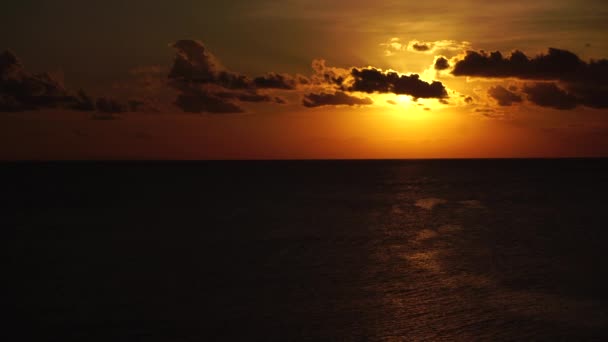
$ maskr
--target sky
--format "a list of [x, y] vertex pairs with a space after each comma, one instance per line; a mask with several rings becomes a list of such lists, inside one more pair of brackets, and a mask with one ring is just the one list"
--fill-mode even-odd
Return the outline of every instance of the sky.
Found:
[[322, 159], [608, 157], [608, 2], [597, 0], [512, 1], [501, 3], [486, 1], [308, 0], [142, 1], [8, 0], [0, 13], [0, 160], [97, 159]]

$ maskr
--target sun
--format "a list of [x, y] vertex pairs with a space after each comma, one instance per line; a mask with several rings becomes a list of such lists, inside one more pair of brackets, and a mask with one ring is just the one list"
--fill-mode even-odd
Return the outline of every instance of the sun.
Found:
[[414, 100], [410, 97], [412, 96], [404, 95], [397, 95], [396, 98], [397, 98], [396, 102], [401, 105], [408, 105], [412, 103], [413, 101]]
[[373, 98], [374, 102], [379, 105], [379, 109], [384, 112], [407, 117], [408, 119], [419, 120], [423, 120], [432, 115], [432, 111], [435, 110], [441, 109], [442, 105], [433, 99], [415, 99], [408, 95], [374, 94]]

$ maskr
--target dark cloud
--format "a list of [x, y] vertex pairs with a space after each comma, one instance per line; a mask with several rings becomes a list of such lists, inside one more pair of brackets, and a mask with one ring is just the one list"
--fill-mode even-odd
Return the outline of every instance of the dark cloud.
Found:
[[418, 74], [406, 75], [400, 75], [395, 72], [384, 72], [381, 70], [373, 68], [366, 68], [362, 69], [354, 68], [350, 71], [353, 78], [353, 83], [346, 89], [349, 91], [357, 91], [369, 93], [392, 93], [400, 95], [409, 95], [415, 98], [443, 98], [447, 97], [447, 91], [441, 82], [434, 81], [430, 83], [420, 80]]
[[21, 63], [15, 55], [9, 51], [0, 52], [0, 111], [16, 111], [35, 110], [45, 108], [54, 108], [74, 105], [76, 99], [68, 93], [60, 82], [56, 80], [47, 73], [40, 73], [34, 74], [26, 71]]
[[[26, 70], [16, 56], [10, 51], [0, 52], [0, 111], [21, 111], [58, 108], [80, 111], [98, 111], [102, 113], [121, 113], [130, 110], [127, 106], [113, 99], [105, 98], [94, 99], [83, 90], [78, 91], [75, 96], [64, 88], [62, 84], [47, 73], [31, 73]], [[102, 115], [101, 119], [109, 119]]]
[[[168, 76], [170, 85], [179, 91], [177, 104], [184, 110], [198, 112], [212, 111], [217, 112], [237, 112], [242, 109], [235, 102], [270, 102], [281, 103], [285, 100], [257, 92], [261, 89], [296, 90], [305, 87], [319, 88], [320, 93], [306, 95], [303, 103], [308, 106], [329, 105], [369, 104], [370, 99], [363, 99], [349, 95], [353, 92], [380, 93], [389, 93], [409, 95], [415, 98], [435, 98], [442, 99], [447, 97], [447, 91], [441, 82], [427, 82], [420, 80], [418, 75], [400, 75], [395, 72], [386, 72], [373, 68], [354, 68], [350, 70], [326, 66], [325, 61], [320, 58], [312, 62], [313, 75], [309, 78], [299, 75], [294, 76], [272, 72], [252, 79], [224, 68], [217, 58], [207, 50], [201, 42], [190, 40], [180, 40], [171, 46], [176, 49], [176, 57]], [[208, 107], [202, 104], [206, 101], [212, 101]], [[195, 101], [196, 96], [202, 97]]]
[[414, 50], [422, 52], [431, 50], [433, 45], [425, 43], [421, 43], [417, 42], [418, 43], [413, 43], [411, 46]]
[[286, 89], [288, 90], [295, 89], [297, 83], [295, 79], [291, 76], [287, 74], [268, 73], [267, 75], [254, 78], [253, 83], [258, 88], [265, 88]]
[[608, 76], [608, 60], [593, 61], [589, 63], [584, 62], [572, 52], [565, 50], [550, 48], [547, 54], [543, 54], [530, 58], [520, 51], [513, 51], [509, 57], [505, 57], [498, 51], [488, 53], [484, 52], [468, 51], [464, 59], [458, 61], [454, 67], [453, 74], [457, 76], [471, 76], [505, 78], [512, 77], [523, 79], [548, 80], [559, 80], [568, 82], [581, 81], [606, 83], [606, 78], [601, 76]]
[[175, 104], [186, 112], [207, 113], [238, 113], [244, 110], [234, 101], [247, 102], [266, 102], [285, 103], [282, 99], [264, 94], [259, 94], [258, 89], [269, 89], [294, 90], [299, 83], [308, 81], [301, 76], [294, 77], [290, 75], [271, 72], [266, 75], [251, 79], [244, 75], [227, 70], [214, 55], [209, 52], [201, 42], [194, 40], [181, 40], [171, 45], [176, 51], [176, 56], [172, 67], [168, 75], [170, 86], [178, 90], [179, 94]]
[[579, 105], [583, 105], [588, 107], [600, 109], [603, 108], [608, 108], [608, 85], [601, 86], [590, 84], [578, 83], [573, 84], [568, 84], [567, 87], [568, 92], [577, 97]]
[[500, 106], [510, 106], [514, 103], [518, 103], [522, 102], [522, 97], [519, 95], [499, 85], [492, 87], [488, 90], [488, 94], [497, 101]]
[[523, 88], [523, 92], [527, 94], [528, 100], [535, 104], [540, 106], [553, 108], [562, 110], [573, 109], [578, 105], [579, 100], [575, 96], [560, 88], [554, 83], [536, 83], [532, 85], [527, 85]]
[[435, 70], [444, 70], [449, 68], [450, 67], [449, 62], [445, 57], [440, 57], [436, 59], [434, 66]]
[[251, 81], [245, 76], [228, 71], [222, 66], [217, 58], [209, 52], [201, 42], [194, 40], [181, 40], [171, 45], [176, 51], [176, 56], [172, 67], [168, 75], [169, 79], [177, 81], [197, 83], [206, 83], [215, 84], [230, 89], [242, 89], [251, 87]]
[[257, 77], [250, 79], [248, 76], [227, 70], [214, 55], [207, 50], [203, 43], [195, 40], [181, 40], [171, 45], [177, 51], [173, 65], [168, 74], [168, 78], [176, 82], [186, 82], [198, 84], [210, 84], [233, 90], [247, 90], [252, 91], [266, 88], [292, 90], [300, 83], [306, 83], [309, 81], [305, 77], [298, 75], [295, 77], [288, 74], [283, 74], [271, 72], [266, 75]]
[[[464, 58], [456, 63], [452, 72], [455, 76], [474, 76], [479, 77], [502, 78], [512, 77], [527, 80], [554, 81], [554, 83], [538, 83], [532, 86], [527, 86], [527, 92], [529, 100], [538, 105], [562, 109], [572, 109], [578, 105], [582, 105], [594, 108], [608, 108], [608, 59], [594, 60], [588, 62], [582, 61], [575, 53], [565, 50], [550, 48], [547, 54], [543, 54], [530, 58], [520, 51], [513, 51], [510, 56], [505, 57], [498, 51], [488, 53], [484, 52], [469, 51]], [[555, 96], [554, 100], [548, 97]]]
[[306, 94], [302, 102], [305, 107], [316, 107], [328, 105], [347, 105], [351, 106], [356, 105], [370, 105], [374, 102], [369, 98], [361, 98], [349, 95], [344, 92], [339, 91], [333, 94], [329, 93], [311, 94]]
[[3, 76], [20, 72], [23, 68], [21, 64], [15, 54], [10, 51], [5, 51], [0, 54], [0, 75]]

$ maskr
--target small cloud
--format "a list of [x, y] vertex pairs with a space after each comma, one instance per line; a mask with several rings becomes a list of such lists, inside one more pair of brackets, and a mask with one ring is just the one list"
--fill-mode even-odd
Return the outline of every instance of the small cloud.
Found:
[[521, 103], [523, 98], [519, 95], [499, 85], [489, 88], [488, 95], [497, 101], [500, 106], [510, 106], [514, 103]]
[[439, 71], [448, 69], [450, 66], [449, 62], [446, 57], [440, 56], [437, 58], [436, 59], [434, 65], [434, 69]]
[[460, 42], [453, 40], [442, 40], [430, 42], [426, 42], [415, 40], [411, 40], [407, 45], [406, 50], [411, 52], [424, 53], [448, 53], [452, 56], [456, 52], [460, 52], [470, 48], [470, 43], [465, 41]]
[[419, 52], [423, 52], [431, 50], [433, 46], [432, 44], [424, 43], [420, 43], [416, 42], [411, 45], [412, 49]]
[[346, 105], [350, 106], [359, 105], [370, 105], [374, 103], [369, 97], [361, 98], [349, 95], [343, 92], [339, 91], [333, 94], [329, 93], [311, 94], [306, 94], [303, 100], [303, 105], [306, 107], [316, 107], [330, 105]]
[[389, 41], [385, 43], [381, 43], [380, 46], [384, 47], [385, 51], [384, 52], [385, 56], [392, 56], [396, 54], [396, 53], [404, 50], [405, 46], [401, 43], [400, 38], [394, 37], [389, 40]]

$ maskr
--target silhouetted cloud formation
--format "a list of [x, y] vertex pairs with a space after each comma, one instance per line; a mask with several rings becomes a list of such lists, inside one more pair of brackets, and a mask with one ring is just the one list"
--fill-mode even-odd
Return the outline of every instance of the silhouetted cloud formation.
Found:
[[437, 58], [434, 65], [434, 69], [437, 70], [445, 70], [449, 68], [450, 67], [449, 62], [445, 57], [441, 56], [442, 57]]
[[523, 88], [523, 92], [528, 95], [528, 100], [537, 105], [545, 107], [549, 107], [562, 110], [571, 109], [575, 108], [579, 104], [579, 100], [574, 96], [559, 87], [554, 83], [546, 83], [536, 83], [532, 85], [527, 85]]
[[128, 107], [114, 99], [102, 98], [95, 100], [87, 94], [84, 90], [80, 90], [76, 95], [71, 94], [62, 84], [47, 73], [29, 73], [23, 66], [14, 53], [7, 51], [0, 53], [0, 112], [12, 112], [55, 108], [67, 109], [79, 111], [97, 111], [105, 113], [119, 113], [128, 111]]
[[543, 54], [530, 58], [520, 51], [513, 51], [509, 57], [505, 57], [498, 51], [488, 53], [481, 51], [468, 51], [464, 59], [457, 61], [454, 67], [453, 74], [457, 76], [471, 76], [505, 78], [512, 77], [523, 79], [546, 80], [559, 80], [569, 82], [583, 81], [597, 83], [605, 83], [608, 76], [608, 60], [593, 61], [589, 63], [584, 62], [572, 52], [565, 50], [550, 48], [547, 54]]
[[307, 82], [299, 74], [297, 78], [288, 74], [281, 74], [270, 71], [267, 75], [256, 77], [251, 79], [245, 75], [227, 70], [215, 56], [208, 51], [202, 42], [194, 40], [181, 40], [171, 45], [176, 51], [176, 56], [172, 67], [168, 76], [172, 81], [188, 82], [199, 84], [210, 84], [228, 89], [237, 90], [247, 90], [252, 91], [265, 88], [290, 90], [295, 88], [298, 82]]
[[266, 75], [254, 78], [253, 83], [258, 88], [265, 88], [286, 89], [290, 90], [295, 88], [297, 83], [295, 78], [287, 74], [270, 73]]
[[180, 92], [175, 103], [178, 107], [187, 112], [208, 113], [239, 113], [245, 111], [234, 101], [247, 102], [265, 102], [286, 103], [280, 98], [258, 93], [258, 89], [270, 89], [293, 90], [300, 81], [305, 82], [302, 76], [297, 78], [287, 74], [280, 74], [272, 72], [252, 79], [244, 75], [227, 70], [214, 55], [207, 50], [203, 43], [195, 40], [181, 40], [171, 45], [176, 51], [176, 56], [172, 67], [168, 75], [171, 86]]
[[519, 95], [499, 85], [489, 88], [488, 94], [497, 101], [500, 106], [510, 106], [514, 103], [518, 103], [522, 102], [522, 97]]
[[437, 98], [439, 99], [447, 97], [447, 91], [441, 82], [434, 81], [430, 83], [420, 80], [418, 74], [406, 75], [400, 75], [393, 71], [383, 72], [381, 69], [369, 68], [360, 69], [354, 68], [350, 71], [353, 78], [353, 83], [346, 89], [349, 91], [357, 91], [369, 93], [392, 93], [400, 95], [409, 95], [415, 98]]
[[228, 71], [222, 66], [217, 58], [209, 52], [201, 42], [194, 40], [181, 40], [171, 45], [176, 51], [176, 56], [172, 67], [168, 75], [169, 79], [177, 81], [206, 84], [206, 83], [218, 85], [228, 89], [245, 89], [251, 87], [251, 81], [245, 76]]
[[64, 88], [62, 84], [56, 80], [47, 73], [41, 73], [33, 74], [26, 71], [21, 63], [15, 55], [11, 51], [0, 52], [0, 111], [16, 111], [35, 110], [43, 108], [52, 108], [68, 106], [75, 106], [77, 103], [77, 99], [69, 94]]
[[347, 105], [351, 106], [356, 105], [370, 105], [374, 103], [369, 97], [361, 98], [349, 95], [341, 91], [339, 91], [333, 94], [329, 93], [309, 94], [305, 95], [302, 103], [306, 107], [316, 107], [328, 105]]
[[[494, 78], [506, 78], [510, 77], [528, 80], [553, 81], [559, 83], [538, 83], [523, 89], [530, 101], [538, 105], [562, 109], [572, 109], [578, 105], [582, 105], [594, 108], [608, 108], [608, 59], [587, 62], [583, 61], [575, 54], [566, 50], [550, 48], [547, 54], [543, 54], [530, 58], [520, 51], [513, 51], [509, 57], [505, 57], [498, 51], [488, 53], [481, 51], [468, 51], [464, 58], [456, 62], [452, 74], [456, 76], [470, 76]], [[552, 100], [550, 96], [556, 96]]]
[[[435, 98], [442, 99], [447, 97], [447, 91], [441, 82], [427, 82], [420, 80], [418, 75], [402, 75], [391, 71], [387, 72], [373, 68], [359, 68], [345, 69], [326, 66], [325, 61], [320, 58], [312, 62], [313, 74], [310, 79], [300, 75], [281, 74], [273, 72], [252, 79], [246, 76], [225, 69], [217, 58], [200, 42], [192, 40], [181, 40], [170, 46], [177, 50], [175, 60], [168, 76], [171, 86], [180, 91], [175, 104], [185, 111], [192, 112], [227, 113], [244, 111], [235, 101], [246, 102], [267, 102], [284, 103], [283, 99], [259, 93], [260, 89], [301, 90], [311, 86], [313, 92], [305, 96], [302, 103], [307, 107], [314, 107], [324, 105], [363, 105], [372, 103], [371, 99], [355, 97], [349, 94], [355, 92], [378, 93], [391, 93], [411, 96], [415, 98]], [[314, 93], [316, 87], [318, 93]]]
[[[209, 113], [239, 113], [244, 111], [243, 102], [286, 104], [283, 94], [288, 90], [306, 94], [302, 103], [308, 107], [324, 105], [364, 105], [374, 103], [369, 97], [362, 98], [355, 93], [388, 93], [411, 96], [415, 98], [436, 98], [444, 103], [448, 92], [442, 83], [436, 81], [428, 82], [421, 80], [418, 74], [405, 75], [372, 67], [350, 69], [326, 66], [322, 58], [312, 62], [313, 74], [309, 77], [272, 72], [253, 78], [227, 69], [201, 42], [194, 40], [180, 40], [171, 45], [176, 51], [174, 60], [168, 72], [164, 73], [162, 68], [157, 66], [134, 70], [136, 75], [154, 73], [158, 79], [148, 78], [142, 87], [151, 87], [156, 91], [164, 90], [168, 95], [177, 90], [177, 95], [169, 95], [175, 101], [167, 100], [186, 112]], [[62, 108], [80, 111], [89, 111], [108, 114], [117, 114], [152, 107], [139, 95], [122, 93], [117, 96], [124, 101], [109, 97], [95, 98], [83, 90], [72, 94], [59, 82], [46, 73], [32, 74], [25, 70], [14, 54], [5, 52], [0, 55], [0, 111], [13, 111], [34, 110], [42, 108]], [[114, 118], [114, 115], [95, 115], [103, 119]], [[448, 61], [444, 57], [437, 65]], [[426, 47], [435, 46], [436, 42]], [[422, 44], [417, 49], [423, 49]]]

